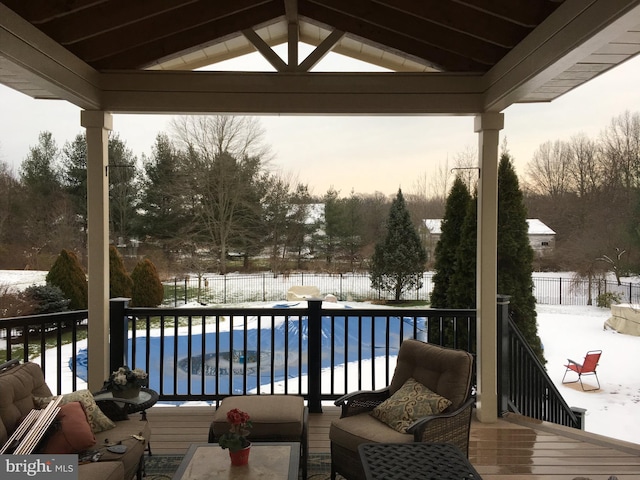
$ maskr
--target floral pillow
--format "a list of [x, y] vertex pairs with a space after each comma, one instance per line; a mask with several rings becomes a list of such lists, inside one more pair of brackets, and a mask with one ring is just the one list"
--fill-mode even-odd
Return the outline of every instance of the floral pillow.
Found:
[[[72, 402], [77, 401], [81, 403], [87, 418], [89, 424], [93, 433], [97, 433], [115, 428], [116, 424], [104, 414], [97, 405], [92, 394], [89, 390], [80, 390], [63, 395], [61, 405]], [[34, 406], [39, 409], [44, 408], [52, 399], [52, 397], [38, 397], [34, 396]]]
[[389, 398], [373, 409], [371, 415], [388, 425], [395, 430], [401, 433], [406, 433], [407, 428], [416, 420], [422, 417], [442, 413], [452, 402], [445, 398], [433, 392], [425, 386], [412, 378], [409, 378], [400, 389]]

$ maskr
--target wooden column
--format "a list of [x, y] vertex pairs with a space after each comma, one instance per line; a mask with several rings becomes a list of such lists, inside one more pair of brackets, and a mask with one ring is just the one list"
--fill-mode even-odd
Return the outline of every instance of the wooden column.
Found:
[[477, 361], [477, 419], [485, 423], [496, 422], [498, 406], [497, 387], [497, 308], [496, 304], [497, 292], [497, 219], [499, 131], [504, 127], [504, 115], [500, 113], [485, 113], [475, 117], [475, 130], [479, 135], [479, 153], [480, 179], [478, 189], [477, 254], [477, 307], [478, 311], [477, 322], [477, 346], [478, 350]]
[[108, 133], [112, 128], [112, 115], [102, 111], [81, 111], [81, 125], [86, 128], [87, 150], [87, 204], [88, 226], [88, 274], [89, 278], [88, 293], [88, 389], [95, 392], [100, 389], [109, 372], [109, 263], [108, 259], [109, 237], [108, 172]]

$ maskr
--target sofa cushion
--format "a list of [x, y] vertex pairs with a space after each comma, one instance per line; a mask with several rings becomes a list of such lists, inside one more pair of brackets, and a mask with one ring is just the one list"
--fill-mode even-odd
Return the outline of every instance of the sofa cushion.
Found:
[[[61, 404], [78, 401], [82, 404], [88, 421], [94, 434], [111, 429], [115, 427], [115, 423], [104, 414], [97, 405], [92, 394], [89, 390], [79, 390], [71, 393], [64, 394]], [[52, 399], [52, 397], [39, 397], [34, 395], [33, 400], [33, 405], [37, 408], [44, 408]]]
[[133, 478], [131, 477], [125, 477], [123, 464], [117, 461], [105, 462], [100, 461], [98, 462], [90, 462], [78, 465], [78, 478], [81, 480], [122, 480], [126, 478]]
[[[132, 419], [116, 422], [115, 428], [105, 431], [96, 434], [96, 449], [100, 449], [102, 455], [98, 463], [116, 460], [123, 463], [125, 474], [123, 478], [128, 479], [133, 477], [137, 471], [138, 465], [151, 436], [151, 430], [148, 421], [143, 421]], [[116, 444], [120, 444], [128, 447], [124, 453], [116, 453], [108, 451], [105, 447]], [[135, 435], [143, 437], [142, 441], [131, 436]]]
[[426, 416], [439, 414], [452, 404], [449, 400], [435, 393], [414, 379], [410, 377], [399, 390], [395, 392], [392, 396], [373, 409], [371, 415], [388, 425], [395, 430], [401, 433], [406, 433], [408, 427], [414, 422], [420, 418]]
[[60, 407], [61, 408], [56, 418], [56, 422], [52, 428], [53, 432], [48, 438], [40, 453], [48, 454], [74, 454], [90, 448], [94, 446], [96, 442], [95, 437], [88, 422], [82, 406], [80, 402], [70, 402]]
[[20, 422], [33, 408], [32, 394], [43, 396], [50, 396], [51, 392], [46, 383], [40, 366], [34, 363], [29, 362], [14, 366], [0, 373], [0, 418], [2, 425], [0, 429], [0, 441], [2, 445], [15, 430]]

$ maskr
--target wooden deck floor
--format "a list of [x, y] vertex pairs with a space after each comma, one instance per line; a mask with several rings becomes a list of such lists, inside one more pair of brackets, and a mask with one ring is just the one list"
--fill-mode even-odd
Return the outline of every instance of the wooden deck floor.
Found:
[[[472, 423], [470, 450], [470, 460], [484, 480], [571, 480], [582, 477], [592, 480], [607, 480], [613, 474], [620, 480], [640, 479], [640, 445], [625, 442], [568, 428], [511, 415], [493, 424]], [[154, 454], [168, 454], [185, 453], [191, 443], [206, 442], [210, 423], [213, 413], [213, 407], [171, 407], [155, 406], [147, 412], [152, 431], [151, 447]], [[323, 414], [311, 414], [309, 429], [309, 452], [326, 453], [330, 451], [328, 435], [331, 420], [339, 415], [339, 409], [325, 406]]]

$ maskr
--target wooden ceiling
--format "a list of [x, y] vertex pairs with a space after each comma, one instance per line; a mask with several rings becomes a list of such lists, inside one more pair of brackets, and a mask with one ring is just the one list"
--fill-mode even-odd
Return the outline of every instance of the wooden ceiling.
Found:
[[[380, 98], [359, 113], [389, 113], [414, 104], [418, 95], [424, 99], [414, 113], [470, 113], [486, 110], [500, 110], [514, 102], [549, 101], [640, 52], [640, 1], [625, 0], [149, 0], [1, 0], [0, 5], [0, 82], [37, 98], [63, 98], [82, 107], [123, 111], [184, 111], [196, 108], [196, 100], [180, 101], [176, 92], [195, 89], [211, 95], [229, 87], [217, 77], [210, 76], [206, 87], [193, 77], [160, 75], [158, 71], [182, 72], [257, 50], [286, 78], [273, 82], [269, 77], [247, 76], [226, 94], [247, 97], [236, 107], [223, 101], [226, 111], [246, 111], [261, 90], [250, 85], [263, 85], [265, 95], [301, 92], [307, 95], [332, 94], [333, 84], [326, 84], [328, 76], [310, 80], [312, 68], [331, 50], [401, 73], [395, 80], [376, 80], [373, 75], [341, 76], [342, 81], [355, 86], [339, 88], [335, 105], [322, 112], [322, 100], [291, 108], [288, 113], [344, 113], [358, 106], [339, 107], [340, 98], [369, 89], [370, 97], [388, 93], [394, 103], [384, 107]], [[288, 112], [275, 96], [254, 111]], [[298, 41], [317, 47], [307, 59], [298, 58]], [[270, 47], [287, 42], [289, 58], [281, 59]], [[154, 99], [151, 93], [159, 90], [168, 95]], [[411, 96], [399, 103], [401, 92]], [[141, 95], [133, 102], [126, 94]]]
[[146, 68], [165, 58], [169, 58], [240, 35], [244, 31], [286, 19], [292, 23], [305, 22], [342, 31], [364, 43], [399, 53], [435, 70], [450, 72], [486, 72], [561, 5], [562, 1], [528, 0], [523, 2], [475, 0], [460, 2], [445, 0], [348, 1], [344, 0], [241, 0], [223, 1], [201, 0], [36, 0], [3, 0], [4, 4], [51, 38], [97, 70], [125, 70]]

